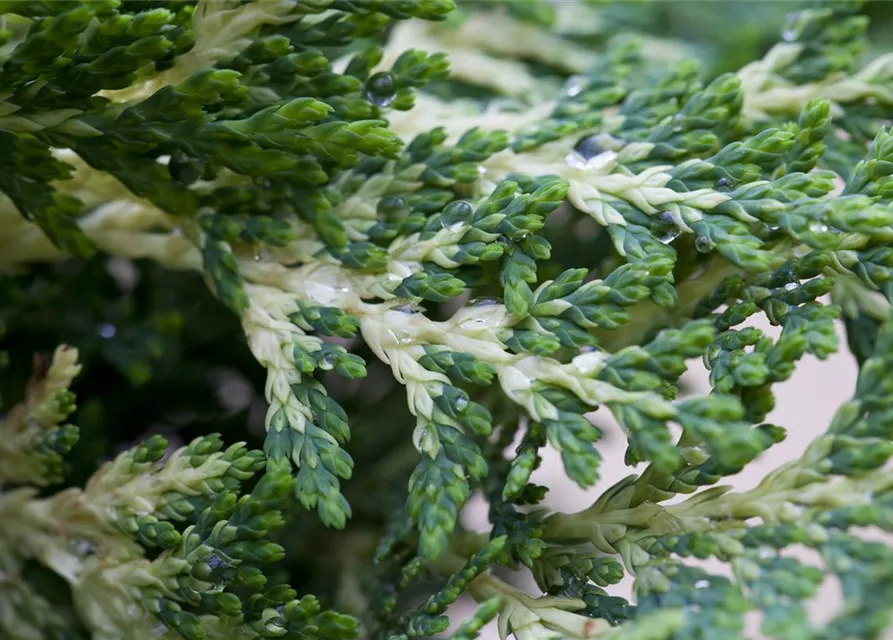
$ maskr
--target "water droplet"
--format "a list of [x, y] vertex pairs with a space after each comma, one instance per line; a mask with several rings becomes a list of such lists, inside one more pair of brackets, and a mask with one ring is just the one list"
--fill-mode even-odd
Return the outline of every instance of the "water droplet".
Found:
[[773, 240], [782, 238], [785, 234], [781, 227], [777, 225], [768, 225], [765, 230], [765, 232], [759, 233], [761, 237], [769, 240]]
[[617, 151], [626, 145], [625, 141], [617, 137], [607, 133], [602, 133], [585, 137], [578, 141], [573, 150], [585, 160], [588, 160], [606, 151]]
[[789, 267], [785, 269], [781, 272], [779, 274], [780, 281], [785, 284], [790, 283], [797, 283], [798, 279], [794, 269]]
[[259, 262], [261, 261], [261, 257], [259, 254], [255, 254], [253, 257], [253, 258], [255, 262]]
[[722, 192], [729, 192], [732, 188], [732, 181], [726, 177], [722, 177], [716, 181], [715, 186], [716, 190]]
[[660, 242], [664, 244], [668, 244], [680, 236], [680, 231], [677, 226], [674, 216], [668, 210], [660, 213], [658, 217], [653, 220], [651, 226], [651, 231]]
[[[224, 589], [226, 580], [219, 579], [224, 576], [226, 571], [232, 568], [231, 564], [218, 556], [217, 554], [212, 554], [204, 561], [211, 573], [216, 573], [215, 579], [211, 580], [212, 588], [212, 592], [219, 592]], [[212, 577], [207, 574], [206, 578]]]
[[84, 556], [91, 555], [95, 555], [99, 548], [89, 540], [85, 539], [76, 539], [71, 544], [71, 548], [74, 553]]
[[336, 366], [338, 359], [335, 355], [331, 353], [327, 353], [319, 360], [319, 364], [320, 368], [326, 370], [330, 370]]
[[801, 506], [790, 502], [784, 502], [781, 506], [777, 513], [777, 517], [783, 522], [794, 522], [798, 519], [805, 513], [805, 509]]
[[572, 97], [577, 95], [584, 89], [586, 82], [584, 77], [579, 75], [574, 75], [569, 77], [565, 85], [565, 91], [568, 97]]
[[376, 74], [369, 78], [366, 84], [367, 92], [367, 98], [376, 105], [381, 107], [385, 107], [392, 102], [396, 94], [396, 83], [393, 75], [386, 72], [382, 72]]
[[816, 233], [826, 233], [830, 231], [828, 225], [818, 222], [814, 222], [809, 225], [809, 231]]
[[460, 200], [449, 203], [441, 212], [441, 223], [446, 229], [454, 225], [468, 222], [472, 217], [474, 213], [474, 208], [470, 202]]
[[699, 580], [695, 582], [694, 587], [697, 589], [703, 589], [709, 587], [710, 583], [709, 580], [703, 579], [704, 580]]
[[709, 253], [714, 247], [713, 243], [710, 239], [705, 236], [698, 236], [695, 241], [694, 246], [696, 251], [700, 253]]
[[679, 236], [681, 232], [674, 230], [666, 233], [658, 237], [659, 242], [665, 244], [669, 244]]
[[798, 22], [803, 18], [803, 11], [796, 11], [788, 13], [785, 17], [785, 26], [782, 31], [781, 36], [784, 41], [789, 42], [795, 41], [797, 39], [798, 35], [796, 28]]
[[199, 159], [191, 157], [182, 152], [176, 151], [172, 156], [168, 158], [167, 165], [168, 173], [172, 179], [184, 185], [190, 185], [200, 178], [203, 171], [202, 163]]
[[470, 300], [467, 304], [468, 307], [488, 307], [495, 306], [501, 303], [500, 299], [493, 297], [483, 297], [479, 298], [475, 298]]
[[388, 220], [393, 220], [399, 218], [404, 217], [406, 213], [406, 205], [405, 200], [400, 196], [393, 195], [384, 197], [380, 200], [377, 206], [377, 214]]
[[461, 232], [464, 226], [465, 226], [463, 222], [454, 222], [449, 225], [448, 221], [442, 218], [441, 223], [442, 228], [450, 232], [455, 233]]
[[703, 277], [707, 272], [707, 265], [704, 263], [700, 263], [690, 275], [688, 279], [693, 280]]
[[798, 284], [793, 282], [790, 282], [784, 285], [784, 289], [787, 291], [792, 291], [798, 288]]
[[588, 169], [588, 163], [585, 157], [576, 151], [572, 151], [565, 156], [565, 161], [568, 166], [578, 169], [583, 170]]
[[410, 315], [420, 313], [420, 308], [416, 304], [412, 303], [409, 303], [396, 307], [392, 310], [402, 313], [408, 314]]
[[107, 269], [116, 282], [119, 288], [124, 291], [131, 291], [136, 285], [140, 276], [132, 260], [121, 258], [116, 256], [110, 258], [107, 264]]
[[580, 373], [586, 376], [592, 375], [603, 367], [604, 361], [609, 357], [607, 353], [595, 350], [584, 352], [582, 351], [572, 359], [571, 363]]
[[98, 328], [98, 332], [101, 337], [105, 339], [109, 339], [113, 338], [116, 334], [116, 328], [113, 324], [109, 323], [102, 323]]
[[460, 412], [465, 410], [469, 403], [468, 399], [463, 396], [458, 396], [454, 403], [456, 410]]

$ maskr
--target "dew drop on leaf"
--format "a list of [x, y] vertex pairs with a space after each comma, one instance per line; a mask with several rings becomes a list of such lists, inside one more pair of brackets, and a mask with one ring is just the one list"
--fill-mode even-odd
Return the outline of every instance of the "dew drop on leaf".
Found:
[[105, 339], [109, 339], [113, 338], [116, 334], [117, 330], [113, 324], [109, 323], [102, 323], [98, 328], [98, 332], [101, 337]]
[[396, 81], [392, 74], [386, 72], [382, 72], [376, 74], [369, 78], [366, 85], [367, 89], [367, 97], [369, 101], [381, 107], [385, 107], [392, 102], [396, 95]]
[[419, 314], [421, 311], [420, 307], [414, 303], [409, 303], [396, 307], [392, 310], [409, 315]]
[[407, 209], [405, 201], [401, 196], [393, 195], [382, 198], [378, 203], [376, 212], [386, 220], [394, 220], [404, 216]]
[[320, 361], [320, 368], [327, 370], [334, 368], [337, 363], [337, 359], [335, 355], [328, 352]]
[[700, 253], [709, 253], [714, 248], [714, 244], [705, 236], [698, 236], [695, 241], [694, 246], [696, 251]]
[[97, 554], [98, 548], [90, 540], [79, 538], [72, 542], [71, 547], [75, 553], [82, 556], [93, 555]]
[[577, 151], [572, 151], [565, 156], [565, 161], [568, 166], [578, 169], [583, 170], [588, 169], [588, 163], [585, 157]]
[[468, 301], [467, 306], [472, 307], [487, 307], [499, 305], [501, 301], [497, 298], [493, 297], [482, 297], [480, 298], [475, 298]]
[[716, 190], [722, 192], [727, 192], [731, 190], [732, 186], [732, 181], [725, 177], [723, 177], [716, 181], [715, 186]]
[[680, 232], [673, 216], [670, 212], [664, 211], [652, 222], [650, 230], [659, 241], [664, 244], [668, 244], [680, 236]]
[[658, 237], [659, 241], [664, 244], [669, 244], [674, 240], [680, 235], [678, 231], [670, 231]]
[[474, 208], [471, 203], [463, 200], [460, 200], [449, 203], [441, 212], [441, 222], [445, 229], [458, 223], [469, 222], [474, 213]]
[[215, 554], [211, 554], [213, 555], [209, 556], [206, 562], [211, 569], [215, 569], [222, 566], [228, 566], [228, 564]]
[[583, 89], [585, 85], [585, 78], [579, 75], [569, 77], [565, 85], [565, 91], [567, 96], [572, 97], [578, 95]]

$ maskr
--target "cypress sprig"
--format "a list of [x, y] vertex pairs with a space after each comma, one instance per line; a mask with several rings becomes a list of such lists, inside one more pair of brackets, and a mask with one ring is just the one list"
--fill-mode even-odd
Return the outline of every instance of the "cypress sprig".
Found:
[[[881, 638], [892, 626], [891, 546], [866, 531], [893, 532], [893, 387], [893, 140], [889, 120], [893, 83], [888, 11], [879, 4], [829, 1], [800, 6], [662, 3], [428, 0], [0, 1], [0, 394], [7, 402], [0, 413], [0, 636], [14, 640], [281, 638], [390, 640], [442, 636], [464, 640], [496, 634], [530, 640], [743, 638], [754, 613], [765, 638]], [[767, 470], [753, 489], [734, 489], [735, 477], [785, 438], [804, 439], [803, 424], [776, 424], [775, 406], [804, 359], [826, 360], [846, 343], [859, 369], [855, 390], [798, 458]], [[549, 460], [576, 486], [596, 492], [578, 513], [558, 511]], [[839, 582], [840, 596], [820, 623], [808, 605], [830, 579]], [[630, 468], [623, 478], [606, 477], [610, 455]], [[709, 389], [690, 390], [687, 375], [700, 366]]]

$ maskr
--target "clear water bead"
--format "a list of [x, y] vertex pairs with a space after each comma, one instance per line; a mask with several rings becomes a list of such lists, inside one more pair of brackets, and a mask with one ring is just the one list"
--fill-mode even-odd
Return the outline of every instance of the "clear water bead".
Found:
[[700, 253], [709, 253], [714, 248], [714, 244], [710, 239], [705, 236], [698, 236], [695, 241], [694, 246], [695, 250]]
[[579, 75], [569, 77], [565, 85], [565, 91], [567, 96], [572, 97], [578, 95], [585, 88], [585, 78]]
[[385, 107], [391, 103], [396, 96], [397, 87], [395, 79], [392, 74], [386, 72], [383, 72], [372, 75], [368, 80], [366, 84], [368, 100], [380, 107]]
[[674, 216], [668, 211], [663, 211], [652, 222], [650, 228], [651, 232], [661, 243], [666, 244], [670, 243], [680, 236], [681, 232], [677, 226]]
[[98, 332], [101, 337], [105, 339], [109, 339], [113, 338], [116, 334], [117, 330], [113, 324], [109, 323], [102, 323], [98, 328]]
[[470, 300], [467, 304], [468, 307], [492, 307], [502, 303], [500, 299], [493, 297], [482, 297], [480, 298], [475, 298]]
[[677, 238], [679, 237], [680, 233], [679, 231], [674, 229], [669, 231], [658, 237], [659, 242], [663, 244], [669, 244]]
[[582, 170], [587, 169], [589, 165], [587, 159], [583, 155], [576, 151], [572, 151], [566, 155], [565, 160], [566, 164], [571, 167]]

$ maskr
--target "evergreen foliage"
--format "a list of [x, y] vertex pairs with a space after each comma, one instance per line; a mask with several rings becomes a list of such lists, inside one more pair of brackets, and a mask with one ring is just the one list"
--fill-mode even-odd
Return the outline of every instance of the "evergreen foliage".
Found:
[[[0, 4], [0, 594], [0, 639], [19, 640], [282, 638], [395, 640], [431, 636], [472, 640], [493, 620], [502, 637], [634, 640], [749, 638], [752, 615], [762, 637], [823, 640], [879, 638], [893, 626], [893, 545], [876, 532], [893, 533], [893, 90], [888, 13], [882, 3], [680, 3], [524, 0], [2, 0]], [[805, 452], [744, 492], [722, 484], [802, 426], [769, 424], [777, 388], [806, 356], [824, 359], [839, 348], [838, 326], [860, 369], [856, 388]], [[546, 446], [559, 452], [568, 479], [601, 490], [593, 504], [577, 514], [552, 511], [534, 475]], [[628, 478], [602, 478], [600, 438], [625, 437]], [[841, 605], [824, 621], [811, 620], [806, 605], [823, 584], [838, 582]], [[488, 531], [465, 528], [459, 515], [475, 494], [488, 506]], [[698, 358], [709, 371], [710, 392], [691, 394], [679, 381]], [[478, 603], [474, 613], [450, 625], [449, 609], [464, 597]], [[509, 569], [528, 572], [536, 594], [511, 581]], [[752, 325], [758, 316], [780, 329], [774, 337]], [[629, 576], [632, 599], [616, 587]]]

